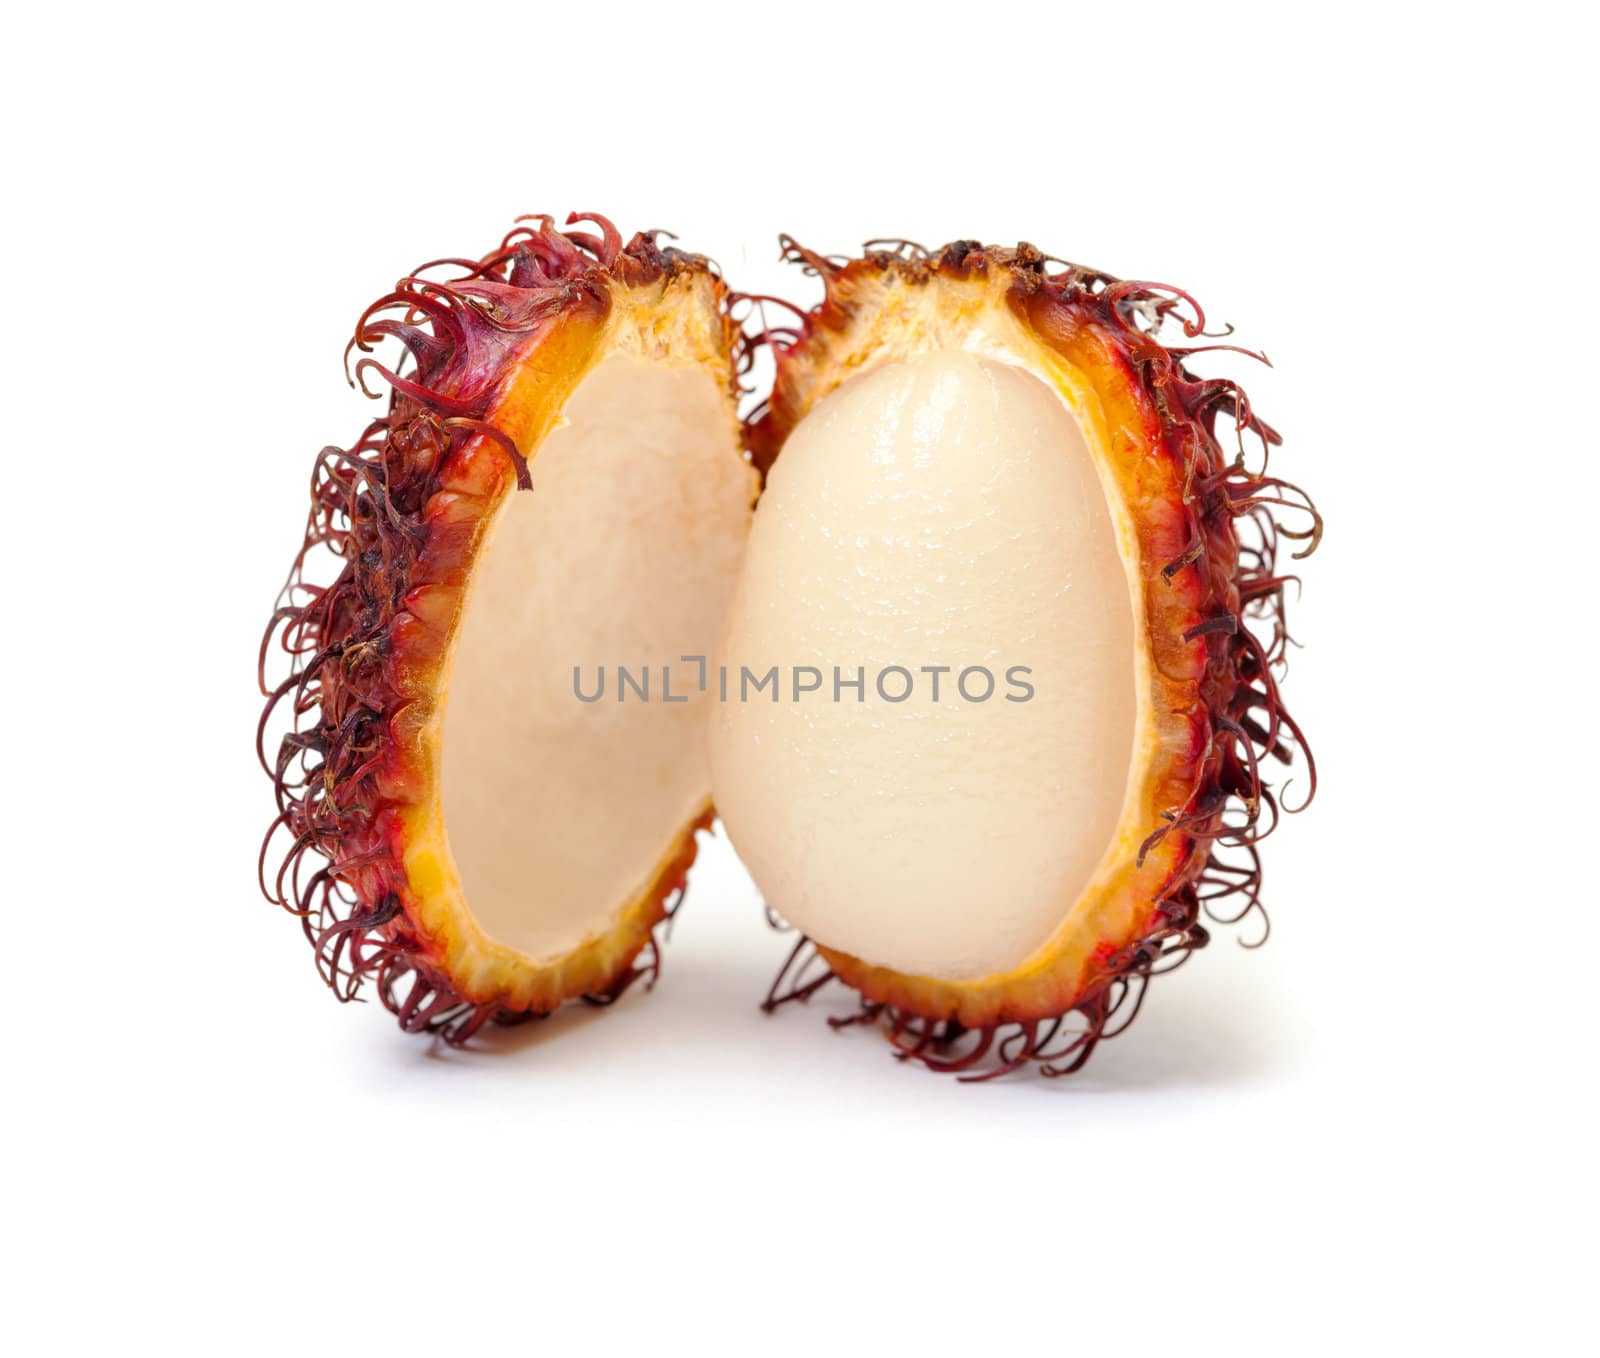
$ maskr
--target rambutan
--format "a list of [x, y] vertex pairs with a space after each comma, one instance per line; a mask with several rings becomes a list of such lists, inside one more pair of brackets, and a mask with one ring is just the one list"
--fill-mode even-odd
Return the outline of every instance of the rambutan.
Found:
[[[708, 262], [637, 234], [625, 246], [610, 221], [585, 214], [600, 234], [558, 231], [549, 217], [528, 218], [483, 260], [438, 260], [407, 277], [363, 314], [351, 343], [355, 382], [388, 384], [390, 408], [351, 449], [326, 448], [315, 463], [306, 536], [262, 645], [263, 760], [276, 786], [278, 810], [262, 850], [263, 890], [301, 918], [326, 983], [347, 1000], [369, 979], [403, 1026], [463, 1041], [484, 1023], [545, 1014], [569, 998], [605, 1004], [660, 966], [655, 931], [675, 907], [711, 812], [702, 702], [680, 681], [684, 703], [586, 705], [571, 700], [577, 668], [654, 663], [661, 646], [712, 653], [741, 557], [758, 480], [742, 449], [735, 374], [743, 350], [726, 289]], [[271, 717], [286, 709], [291, 728], [270, 760], [263, 746]], [[410, 369], [385, 366], [371, 350], [395, 339], [410, 353]], [[332, 581], [314, 581], [315, 562], [332, 558]], [[267, 674], [286, 655], [288, 675]]]
[[[979, 1079], [1037, 1062], [1047, 1075], [1073, 1070], [1136, 1013], [1148, 980], [1207, 942], [1203, 913], [1235, 922], [1261, 910], [1258, 847], [1282, 808], [1266, 769], [1304, 757], [1312, 796], [1316, 769], [1278, 688], [1286, 649], [1284, 540], [1314, 550], [1322, 523], [1306, 496], [1268, 468], [1277, 437], [1234, 381], [1194, 377], [1188, 362], [1218, 345], [1189, 294], [1060, 262], [1032, 248], [878, 242], [848, 262], [784, 245], [826, 288], [824, 300], [786, 326], [743, 335], [733, 310], [775, 300], [730, 293], [707, 261], [578, 215], [597, 235], [530, 218], [484, 260], [438, 260], [404, 279], [357, 323], [353, 381], [387, 383], [390, 409], [355, 445], [317, 458], [306, 537], [263, 643], [262, 753], [278, 802], [262, 856], [263, 890], [301, 918], [326, 982], [347, 1000], [369, 979], [404, 1027], [463, 1041], [489, 1019], [510, 1023], [576, 998], [605, 1004], [660, 967], [656, 930], [676, 907], [713, 801], [773, 914], [802, 934], [766, 1000], [769, 1010], [836, 979], [860, 992], [860, 1011], [835, 1023], [880, 1022], [902, 1056]], [[777, 365], [770, 396], [741, 424], [739, 380], [764, 345]], [[374, 356], [384, 340], [404, 346], [408, 368]], [[286, 711], [290, 729], [268, 759], [268, 729]]]
[[844, 263], [786, 241], [787, 254], [823, 279], [825, 300], [771, 340], [777, 367], [771, 400], [751, 424], [750, 444], [767, 477], [723, 655], [731, 667], [791, 654], [879, 677], [828, 702], [725, 705], [713, 725], [713, 786], [719, 812], [769, 906], [803, 933], [767, 999], [769, 1009], [837, 978], [862, 996], [857, 1021], [880, 1020], [901, 1053], [936, 1069], [991, 1076], [1036, 1060], [1048, 1075], [1072, 1070], [1137, 1011], [1147, 981], [1206, 942], [1202, 911], [1235, 921], [1260, 910], [1258, 846], [1281, 809], [1265, 768], [1309, 753], [1278, 689], [1287, 634], [1281, 540], [1315, 548], [1322, 525], [1308, 498], [1267, 469], [1277, 437], [1234, 381], [1197, 379], [1185, 365], [1210, 345], [1199, 305], [1178, 288], [1120, 280], [1018, 248], [956, 242], [931, 252], [901, 240]]

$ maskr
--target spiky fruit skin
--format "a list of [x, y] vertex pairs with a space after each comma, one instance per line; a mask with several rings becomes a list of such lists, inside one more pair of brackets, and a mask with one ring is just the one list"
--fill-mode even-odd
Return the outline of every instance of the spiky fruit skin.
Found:
[[[528, 478], [524, 454], [536, 450], [585, 374], [605, 355], [608, 321], [630, 309], [663, 330], [675, 324], [734, 392], [738, 329], [727, 315], [727, 291], [702, 258], [658, 248], [651, 236], [637, 235], [624, 247], [611, 223], [594, 216], [602, 235], [562, 234], [547, 216], [513, 233], [482, 261], [445, 261], [467, 271], [447, 284], [412, 275], [363, 314], [351, 346], [365, 354], [387, 337], [410, 349], [417, 371], [405, 378], [367, 356], [356, 364], [357, 381], [373, 372], [392, 387], [389, 409], [350, 450], [325, 449], [315, 464], [308, 532], [262, 645], [263, 735], [274, 712], [286, 704], [291, 726], [269, 768], [279, 808], [261, 851], [265, 894], [300, 916], [325, 981], [346, 1000], [368, 979], [404, 1028], [464, 1041], [490, 1019], [505, 1022], [548, 1013], [567, 999], [607, 1002], [660, 964], [653, 931], [669, 914], [696, 854], [695, 832], [711, 824], [710, 804], [680, 832], [645, 891], [622, 908], [612, 928], [555, 962], [539, 965], [484, 936], [466, 908], [446, 843], [439, 801], [440, 741], [451, 651], [475, 563], [498, 505]], [[324, 547], [343, 563], [331, 585], [315, 585], [303, 576], [309, 556]], [[276, 684], [266, 678], [274, 652], [288, 655], [290, 673]], [[276, 844], [283, 856], [271, 878], [266, 867]]]
[[[1260, 775], [1263, 759], [1290, 760], [1300, 732], [1283, 705], [1273, 667], [1281, 660], [1283, 583], [1273, 560], [1280, 535], [1317, 538], [1321, 523], [1300, 493], [1265, 472], [1265, 453], [1279, 437], [1254, 415], [1242, 390], [1231, 381], [1197, 379], [1183, 365], [1193, 348], [1164, 346], [1153, 332], [1187, 303], [1195, 314], [1179, 321], [1191, 340], [1203, 331], [1204, 319], [1187, 295], [1163, 286], [1124, 282], [1070, 265], [1053, 272], [1041, 252], [956, 242], [930, 254], [906, 243], [841, 265], [788, 242], [789, 253], [823, 278], [825, 301], [772, 340], [777, 369], [772, 396], [748, 436], [758, 467], [769, 468], [794, 428], [821, 399], [852, 374], [943, 344], [997, 343], [1055, 386], [1077, 415], [1109, 481], [1123, 549], [1135, 572], [1144, 770], [1119, 829], [1111, 871], [1100, 874], [1054, 937], [1012, 971], [960, 983], [904, 974], [813, 944], [831, 974], [861, 993], [864, 1018], [884, 1018], [899, 1049], [935, 1068], [1000, 1073], [1032, 1058], [1051, 1074], [1077, 1068], [1111, 1027], [1114, 1012], [1136, 1010], [1147, 978], [1205, 943], [1202, 902], [1230, 896], [1258, 909], [1259, 864], [1254, 845], [1277, 818], [1275, 796]], [[828, 975], [804, 981], [802, 939], [769, 996], [769, 1005], [810, 994]], [[1229, 459], [1218, 440], [1217, 419], [1229, 415], [1241, 430], [1241, 456]], [[1272, 518], [1274, 507], [1305, 509], [1310, 527], [1285, 529]], [[1246, 469], [1242, 433], [1260, 439], [1263, 467]], [[1252, 522], [1254, 542], [1241, 552], [1239, 521]], [[1076, 1010], [1084, 1022], [1063, 1030], [1062, 1019]]]

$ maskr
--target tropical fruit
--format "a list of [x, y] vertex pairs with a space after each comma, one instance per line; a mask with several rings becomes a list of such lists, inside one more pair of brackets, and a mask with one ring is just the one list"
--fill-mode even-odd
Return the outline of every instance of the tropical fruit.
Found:
[[[1137, 1010], [1146, 981], [1207, 941], [1203, 913], [1234, 920], [1260, 909], [1258, 845], [1283, 806], [1267, 770], [1304, 758], [1308, 801], [1316, 770], [1278, 688], [1286, 645], [1284, 548], [1314, 549], [1322, 526], [1309, 500], [1268, 466], [1277, 439], [1233, 380], [1196, 378], [1188, 364], [1216, 344], [1188, 294], [1059, 262], [1028, 246], [872, 244], [860, 259], [824, 258], [785, 239], [785, 252], [824, 282], [824, 300], [781, 327], [740, 328], [777, 301], [731, 293], [708, 262], [586, 214], [595, 234], [528, 219], [483, 260], [440, 260], [401, 280], [357, 324], [354, 381], [387, 383], [391, 406], [354, 447], [318, 457], [305, 540], [263, 645], [263, 754], [279, 803], [263, 854], [264, 889], [302, 918], [327, 982], [349, 999], [368, 978], [405, 1027], [463, 1041], [489, 1019], [511, 1022], [576, 998], [604, 1003], [659, 967], [658, 928], [676, 907], [713, 803], [774, 916], [801, 931], [767, 1007], [841, 981], [861, 995], [853, 1021], [880, 1022], [903, 1057], [984, 1078], [1036, 1060], [1047, 1074], [1075, 1069]], [[776, 367], [768, 397], [741, 423], [740, 381], [764, 347]], [[404, 370], [372, 352], [388, 341], [410, 354]]]

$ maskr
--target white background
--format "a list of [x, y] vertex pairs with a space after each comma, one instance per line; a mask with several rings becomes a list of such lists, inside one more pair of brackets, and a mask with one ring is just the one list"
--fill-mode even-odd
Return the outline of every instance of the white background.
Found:
[[[1595, 455], [1592, 20], [1576, 6], [1230, 6], [670, 7], [524, 5], [85, 8], [6, 22], [6, 707], [8, 1090], [3, 1321], [15, 1352], [1074, 1352], [1119, 1340], [1129, 1352], [1593, 1351], [1595, 1057], [1586, 945], [1593, 928]], [[878, 235], [1029, 241], [1115, 272], [1184, 284], [1277, 366], [1232, 368], [1288, 440], [1278, 467], [1316, 496], [1330, 525], [1293, 622], [1304, 643], [1287, 686], [1326, 774], [1319, 803], [1267, 846], [1273, 942], [1248, 954], [1224, 931], [1079, 1078], [966, 1087], [893, 1062], [876, 1036], [827, 1032], [821, 1003], [764, 1020], [755, 1006], [784, 950], [725, 845], [705, 854], [656, 991], [603, 1014], [571, 1013], [460, 1054], [403, 1037], [376, 1004], [340, 1010], [318, 983], [298, 928], [255, 896], [253, 868], [270, 792], [253, 759], [255, 647], [299, 530], [311, 456], [352, 436], [372, 410], [344, 386], [338, 357], [359, 309], [421, 259], [490, 249], [518, 212], [580, 208], [677, 233], [747, 289], [815, 294], [775, 260], [780, 229], [830, 252]]]

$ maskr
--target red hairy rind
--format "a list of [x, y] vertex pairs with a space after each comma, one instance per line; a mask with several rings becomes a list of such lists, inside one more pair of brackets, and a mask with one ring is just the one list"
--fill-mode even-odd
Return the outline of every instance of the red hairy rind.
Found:
[[[1298, 580], [1278, 565], [1286, 541], [1299, 544], [1294, 560], [1310, 554], [1321, 539], [1322, 519], [1305, 493], [1269, 472], [1270, 450], [1281, 441], [1233, 380], [1197, 378], [1185, 364], [1194, 355], [1223, 347], [1266, 361], [1238, 346], [1185, 343], [1208, 336], [1203, 310], [1187, 292], [1166, 285], [1127, 281], [1045, 255], [1025, 242], [1012, 250], [961, 240], [932, 251], [905, 240], [871, 241], [861, 259], [823, 257], [784, 236], [784, 256], [821, 278], [827, 293], [816, 307], [751, 342], [771, 346], [778, 365], [771, 397], [751, 415], [747, 438], [758, 467], [768, 469], [808, 405], [808, 361], [853, 324], [863, 282], [885, 278], [911, 287], [941, 276], [1007, 274], [1009, 305], [1039, 337], [1089, 325], [1105, 336], [1158, 431], [1157, 447], [1180, 469], [1189, 545], [1159, 570], [1168, 587], [1190, 577], [1203, 607], [1181, 643], [1204, 645], [1203, 744], [1194, 782], [1139, 849], [1139, 863], [1162, 842], [1176, 841], [1182, 851], [1153, 904], [1150, 926], [1133, 941], [1101, 958], [1073, 1003], [1057, 1013], [1002, 1012], [997, 1021], [969, 1029], [948, 1012], [926, 1013], [863, 996], [857, 1013], [833, 1026], [874, 1023], [884, 1028], [899, 1057], [969, 1080], [992, 1079], [1031, 1063], [1052, 1077], [1080, 1069], [1100, 1041], [1123, 1031], [1137, 1014], [1149, 979], [1178, 965], [1210, 938], [1201, 918], [1232, 925], [1259, 914], [1264, 942], [1269, 927], [1261, 900], [1261, 863], [1256, 847], [1277, 824], [1280, 810], [1302, 811], [1316, 793], [1315, 761], [1279, 690], [1287, 650], [1286, 587]], [[801, 936], [774, 981], [763, 1009], [807, 1000], [836, 976], [814, 943]], [[1290, 765], [1298, 753], [1306, 762], [1308, 786], [1300, 805], [1285, 808], [1265, 773], [1270, 764]], [[1225, 418], [1232, 427], [1234, 450], [1225, 450], [1217, 426]], [[1177, 327], [1186, 342], [1167, 346], [1159, 336]], [[1259, 447], [1259, 466], [1248, 465], [1246, 436]]]
[[[655, 233], [638, 233], [624, 246], [614, 225], [596, 214], [572, 215], [597, 226], [600, 234], [557, 231], [549, 215], [526, 218], [483, 260], [431, 260], [363, 312], [346, 353], [349, 379], [375, 397], [367, 381], [374, 376], [391, 387], [389, 410], [350, 449], [325, 448], [314, 464], [307, 529], [261, 644], [258, 682], [267, 701], [258, 726], [257, 754], [274, 787], [278, 809], [260, 849], [259, 878], [265, 897], [299, 917], [323, 979], [341, 1001], [354, 1000], [367, 980], [406, 1031], [432, 1031], [457, 1044], [489, 1022], [512, 1023], [543, 1014], [464, 998], [437, 962], [437, 953], [410, 914], [393, 803], [383, 784], [392, 723], [403, 723], [411, 699], [395, 657], [398, 630], [415, 621], [407, 611], [414, 570], [428, 537], [427, 509], [446, 461], [472, 439], [483, 438], [504, 450], [524, 488], [529, 484], [527, 463], [512, 439], [483, 419], [513, 353], [534, 333], [584, 309], [604, 310], [612, 283], [640, 286], [682, 269], [707, 269], [700, 257], [656, 246]], [[608, 1004], [641, 978], [652, 985], [661, 961], [653, 932], [606, 986], [582, 998]], [[385, 340], [398, 340], [410, 356], [410, 371], [384, 365], [371, 354]], [[666, 876], [665, 920], [681, 901], [684, 862]], [[336, 575], [326, 584], [312, 580], [318, 555], [335, 559]], [[275, 714], [290, 726], [270, 758], [266, 747]], [[424, 276], [442, 268], [456, 271], [443, 282]]]

